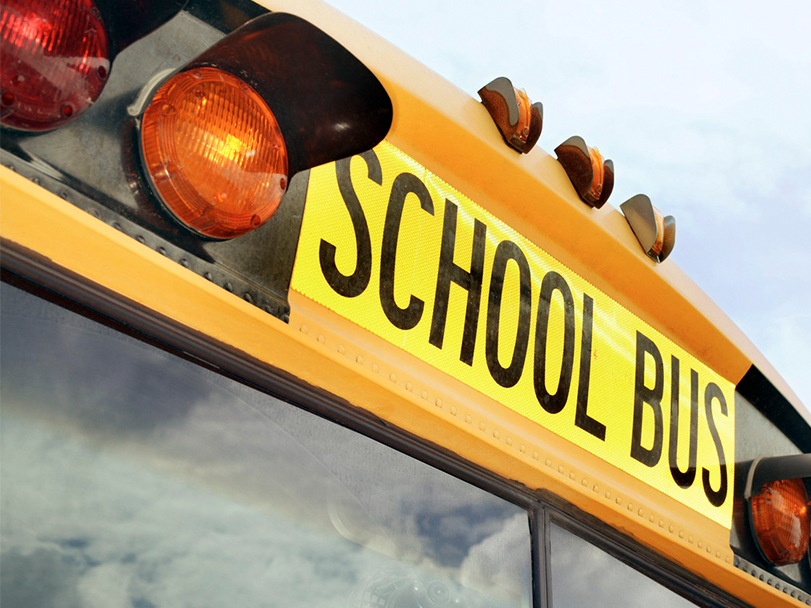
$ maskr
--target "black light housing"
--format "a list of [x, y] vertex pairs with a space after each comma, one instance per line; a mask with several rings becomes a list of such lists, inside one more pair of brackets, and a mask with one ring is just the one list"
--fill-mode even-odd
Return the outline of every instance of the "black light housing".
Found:
[[269, 105], [278, 121], [288, 149], [290, 177], [303, 170], [360, 153], [372, 148], [384, 138], [391, 126], [393, 113], [391, 101], [383, 86], [367, 67], [339, 43], [315, 26], [296, 16], [283, 13], [269, 13], [253, 19], [220, 41], [182, 68], [183, 71], [201, 67], [213, 67], [227, 71], [248, 83]]

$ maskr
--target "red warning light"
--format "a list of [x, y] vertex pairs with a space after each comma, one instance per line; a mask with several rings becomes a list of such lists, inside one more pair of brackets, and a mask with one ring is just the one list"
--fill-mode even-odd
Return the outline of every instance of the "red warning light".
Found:
[[0, 125], [20, 130], [39, 131], [55, 128], [77, 118], [97, 100], [106, 82], [110, 67], [110, 46], [107, 32], [98, 9], [92, 0], [3, 0], [0, 22]]

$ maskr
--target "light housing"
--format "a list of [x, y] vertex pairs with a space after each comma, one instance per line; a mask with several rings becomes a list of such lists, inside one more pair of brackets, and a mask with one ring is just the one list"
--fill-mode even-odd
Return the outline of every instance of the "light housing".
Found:
[[[375, 76], [344, 47], [310, 23], [287, 13], [269, 13], [249, 21], [187, 64], [160, 87], [140, 119], [140, 138], [144, 169], [155, 193], [176, 221], [196, 234], [217, 239], [235, 238], [262, 225], [274, 214], [293, 176], [312, 167], [364, 152], [383, 140], [392, 122], [392, 105], [387, 93]], [[210, 109], [202, 110], [207, 93], [194, 80], [196, 74], [215, 74], [231, 83], [231, 101], [220, 100], [216, 121]], [[182, 103], [184, 110], [169, 118], [165, 110], [168, 92], [178, 93], [180, 81], [189, 83]], [[158, 123], [175, 130], [175, 135], [156, 136]], [[245, 150], [239, 170], [232, 161], [237, 148]], [[190, 119], [193, 110], [210, 119]], [[247, 124], [263, 124], [263, 135]], [[238, 97], [252, 100], [248, 105], [235, 101]], [[172, 112], [182, 107], [171, 101]], [[181, 113], [185, 127], [179, 127]], [[246, 189], [244, 179], [253, 185]]]

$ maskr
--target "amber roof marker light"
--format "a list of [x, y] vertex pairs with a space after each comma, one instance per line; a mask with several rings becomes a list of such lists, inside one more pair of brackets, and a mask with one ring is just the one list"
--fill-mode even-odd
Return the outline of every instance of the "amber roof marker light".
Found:
[[514, 87], [511, 81], [505, 77], [498, 77], [483, 87], [478, 92], [483, 104], [490, 114], [505, 142], [516, 151], [526, 154], [534, 147], [540, 136], [543, 125], [543, 107], [540, 102], [532, 103], [525, 90]]
[[676, 229], [675, 217], [671, 216], [664, 216], [651, 202], [649, 197], [643, 194], [638, 194], [621, 204], [620, 207], [637, 239], [645, 252], [650, 258], [659, 263], [663, 262], [671, 253], [675, 245]]
[[610, 159], [604, 160], [597, 149], [588, 147], [581, 136], [572, 136], [555, 148], [555, 152], [560, 162], [581, 200], [595, 208], [601, 208], [609, 198], [613, 190], [614, 182], [614, 164]]
[[156, 195], [175, 220], [196, 234], [215, 239], [234, 238], [259, 227], [273, 216], [293, 176], [299, 172], [371, 149], [385, 137], [392, 123], [392, 102], [379, 80], [343, 46], [307, 21], [284, 13], [268, 13], [246, 23], [186, 65], [160, 85], [139, 120], [140, 141], [144, 170]]
[[771, 563], [778, 566], [798, 563], [807, 554], [811, 532], [811, 507], [804, 479], [811, 479], [811, 453], [798, 455], [757, 459], [750, 465], [744, 495], [747, 506], [747, 516], [751, 533], [762, 556]]

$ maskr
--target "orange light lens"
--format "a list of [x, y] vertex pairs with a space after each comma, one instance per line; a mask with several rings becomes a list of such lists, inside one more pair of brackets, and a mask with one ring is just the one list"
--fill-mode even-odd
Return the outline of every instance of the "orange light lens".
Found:
[[592, 169], [592, 182], [589, 193], [596, 203], [602, 194], [602, 192], [604, 181], [604, 162], [598, 148], [588, 148]]
[[211, 67], [202, 67], [176, 74], [161, 87], [142, 117], [141, 142], [145, 166], [154, 188], [170, 212], [183, 224], [199, 234], [218, 239], [237, 237], [262, 225], [275, 213], [287, 188], [288, 164], [286, 147], [276, 118], [264, 100], [246, 83], [229, 73]]
[[809, 512], [809, 499], [802, 479], [774, 481], [765, 485], [760, 493], [751, 499], [751, 511], [753, 527], [764, 556], [775, 565], [785, 565], [799, 562], [808, 549], [811, 526], [811, 516]]

